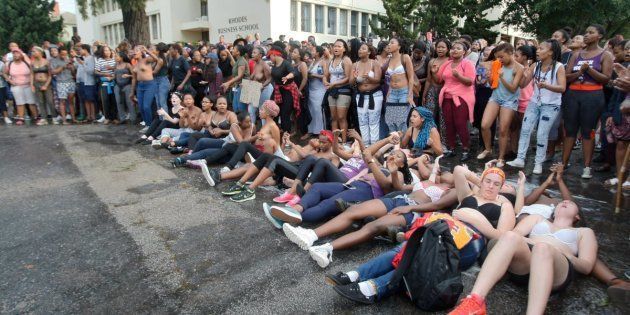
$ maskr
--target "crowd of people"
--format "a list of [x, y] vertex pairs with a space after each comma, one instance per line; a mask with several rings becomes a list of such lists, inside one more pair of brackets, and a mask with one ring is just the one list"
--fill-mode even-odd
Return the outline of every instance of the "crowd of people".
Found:
[[[600, 25], [590, 25], [583, 35], [571, 36], [570, 31], [562, 28], [540, 43], [533, 40], [493, 44], [465, 35], [453, 40], [441, 39], [411, 43], [395, 37], [377, 44], [356, 38], [317, 45], [313, 36], [304, 41], [260, 40], [260, 35], [215, 43], [138, 45], [132, 48], [126, 41], [114, 48], [99, 42], [66, 47], [48, 44], [31, 47], [28, 54], [12, 43], [0, 66], [0, 107], [6, 124], [23, 125], [28, 116], [37, 125], [90, 123], [143, 125], [136, 143], [167, 150], [176, 155], [171, 164], [199, 169], [211, 187], [227, 181], [220, 193], [236, 203], [255, 199], [258, 187], [272, 184], [285, 190], [262, 208], [267, 219], [325, 269], [332, 261], [333, 250], [347, 250], [383, 234], [414, 229], [440, 211], [442, 217], [466, 228], [474, 236], [458, 245], [462, 271], [485, 258], [472, 291], [452, 312], [456, 314], [482, 314], [485, 310], [484, 298], [506, 272], [516, 283], [529, 284], [528, 314], [543, 314], [550, 295], [565, 290], [576, 272], [593, 276], [607, 285], [611, 297], [627, 297], [629, 284], [615, 276], [597, 257], [597, 241], [592, 230], [579, 226], [579, 207], [562, 179], [572, 151], [580, 147], [583, 154], [582, 179], [591, 179], [593, 171], [611, 172], [614, 168], [621, 169], [630, 138], [630, 43], [617, 36], [601, 47], [605, 31]], [[402, 244], [350, 271], [326, 276], [337, 293], [356, 302], [371, 304], [403, 289], [402, 284], [390, 283], [396, 266], [391, 262], [405, 250]], [[520, 172], [517, 188], [507, 183], [502, 167], [524, 168], [533, 130], [537, 130], [533, 174], [545, 173], [544, 163], [553, 161], [557, 147], [562, 152], [542, 185], [526, 195], [524, 173]], [[462, 164], [448, 172], [439, 161], [457, 156], [462, 163], [471, 159], [490, 160], [480, 176]], [[359, 221], [360, 228], [324, 244], [319, 240], [345, 231]], [[552, 199], [545, 191], [555, 185], [562, 195]], [[476, 157], [470, 136], [479, 136]], [[13, 118], [9, 118], [6, 99], [11, 99]], [[301, 226], [323, 223], [313, 230]], [[630, 189], [630, 181], [624, 180], [622, 189]], [[604, 184], [617, 185], [616, 176]]]

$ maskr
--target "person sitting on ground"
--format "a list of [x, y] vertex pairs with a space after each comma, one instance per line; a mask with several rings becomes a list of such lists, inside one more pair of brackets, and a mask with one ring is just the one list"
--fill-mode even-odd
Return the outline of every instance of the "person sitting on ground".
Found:
[[412, 128], [408, 128], [405, 133], [402, 140], [401, 145], [415, 151], [419, 151], [418, 153], [428, 150], [438, 156], [443, 154], [443, 150], [439, 133], [436, 127], [434, 117], [431, 111], [424, 107], [418, 106], [412, 112], [409, 119], [409, 126]]
[[181, 105], [182, 101], [182, 95], [179, 93], [172, 93], [171, 98], [171, 103], [170, 114], [165, 110], [158, 110], [157, 113], [163, 119], [153, 119], [147, 130], [145, 132], [135, 143], [141, 143], [145, 145], [151, 144], [156, 146], [161, 146], [161, 142], [157, 139], [160, 135], [163, 129], [168, 128], [173, 128], [177, 127], [180, 119], [179, 112], [182, 107]]
[[[197, 127], [197, 121], [202, 111], [202, 110], [194, 105], [194, 99], [193, 95], [189, 93], [185, 93], [182, 98], [182, 103], [183, 107], [179, 110], [180, 119], [177, 128], [166, 128], [162, 130], [160, 137], [160, 147], [155, 146], [155, 148], [169, 148], [172, 140], [177, 141], [183, 132], [194, 132], [193, 127]], [[158, 114], [161, 115], [165, 112], [163, 109], [158, 109]]]
[[[241, 202], [255, 199], [255, 189], [263, 183], [270, 177], [275, 176], [279, 180], [285, 177], [292, 179], [298, 178], [305, 179], [315, 163], [320, 159], [325, 159], [329, 160], [333, 163], [339, 163], [339, 158], [335, 156], [331, 149], [333, 137], [332, 132], [324, 130], [320, 132], [319, 141], [319, 145], [315, 151], [309, 150], [305, 150], [301, 147], [290, 142], [288, 132], [284, 135], [285, 144], [288, 144], [297, 155], [292, 159], [288, 157], [280, 157], [276, 155], [268, 153], [264, 153], [258, 157], [241, 177], [226, 190], [221, 193], [226, 196], [233, 196], [229, 199], [236, 202]], [[227, 173], [219, 174], [218, 172], [210, 173], [215, 175], [218, 180], [226, 179], [230, 179], [232, 174], [236, 175], [239, 171], [235, 170]], [[257, 176], [250, 185], [244, 185], [248, 180], [257, 173]]]

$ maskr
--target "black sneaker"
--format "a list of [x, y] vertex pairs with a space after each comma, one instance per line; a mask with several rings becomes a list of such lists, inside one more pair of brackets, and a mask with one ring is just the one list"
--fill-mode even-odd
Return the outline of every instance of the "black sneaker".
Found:
[[135, 144], [139, 144], [145, 142], [146, 140], [146, 138], [140, 138], [134, 141]]
[[253, 200], [257, 197], [256, 196], [254, 190], [253, 190], [248, 187], [243, 187], [243, 189], [240, 193], [235, 195], [230, 198], [231, 201], [238, 202], [243, 202]]
[[171, 164], [173, 168], [176, 168], [185, 164], [187, 162], [183, 160], [184, 159], [178, 157], [171, 161]]
[[339, 272], [333, 275], [328, 273], [325, 277], [325, 282], [333, 286], [342, 285], [347, 285], [355, 282], [351, 281], [347, 274], [343, 272]]
[[185, 148], [181, 146], [176, 146], [178, 147], [169, 147], [169, 152], [172, 154], [179, 154], [183, 153]]
[[340, 212], [344, 212], [344, 211], [351, 206], [346, 201], [340, 198], [338, 199], [336, 199], [335, 202], [336, 207]]
[[144, 141], [140, 143], [143, 145], [151, 145], [152, 143], [152, 141], [147, 139], [144, 139]]
[[242, 192], [244, 188], [244, 185], [237, 181], [237, 182], [232, 183], [227, 189], [227, 190], [220, 192], [225, 196], [231, 196], [236, 195]]
[[359, 303], [366, 304], [370, 305], [375, 303], [375, 296], [366, 297], [360, 290], [358, 283], [353, 283], [346, 285], [339, 285], [332, 287], [336, 292], [342, 296], [348, 299]]
[[445, 150], [443, 154], [443, 158], [448, 158], [453, 157], [457, 154], [453, 151], [455, 150], [447, 150], [449, 149]]

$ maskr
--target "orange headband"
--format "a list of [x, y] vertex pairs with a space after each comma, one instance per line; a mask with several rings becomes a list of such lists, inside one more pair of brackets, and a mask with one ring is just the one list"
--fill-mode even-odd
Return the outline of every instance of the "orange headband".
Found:
[[505, 180], [505, 175], [504, 171], [499, 168], [495, 167], [491, 167], [491, 168], [486, 169], [482, 174], [481, 178], [483, 179], [486, 175], [491, 174], [496, 174], [500, 176], [503, 183]]

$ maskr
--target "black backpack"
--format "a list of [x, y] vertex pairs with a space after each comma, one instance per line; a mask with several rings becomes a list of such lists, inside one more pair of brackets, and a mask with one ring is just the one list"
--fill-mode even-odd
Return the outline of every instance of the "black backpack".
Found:
[[456, 303], [463, 289], [459, 264], [459, 252], [452, 237], [448, 224], [442, 220], [438, 220], [415, 230], [407, 243], [405, 251], [389, 285], [391, 289], [397, 285], [403, 286], [407, 294], [418, 308], [425, 311], [438, 311], [452, 308]]

